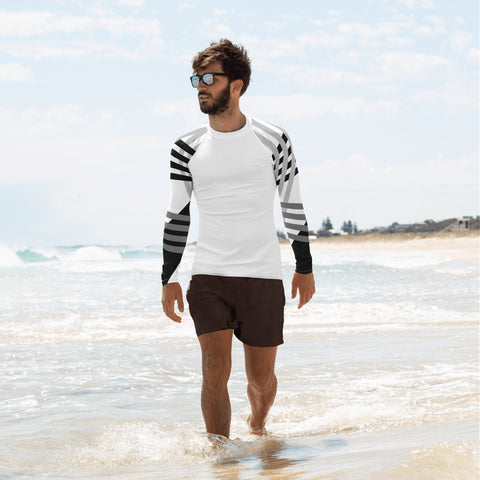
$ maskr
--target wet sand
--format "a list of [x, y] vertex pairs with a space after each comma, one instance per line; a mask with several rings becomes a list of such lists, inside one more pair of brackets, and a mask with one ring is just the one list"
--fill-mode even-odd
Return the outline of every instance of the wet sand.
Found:
[[[312, 252], [350, 252], [390, 252], [427, 251], [444, 252], [445, 259], [452, 260], [472, 259], [478, 261], [480, 257], [480, 237], [479, 231], [473, 231], [424, 234], [380, 234], [376, 233], [363, 235], [350, 235], [311, 239], [310, 244]], [[282, 248], [288, 248], [290, 244], [286, 241], [282, 241]]]

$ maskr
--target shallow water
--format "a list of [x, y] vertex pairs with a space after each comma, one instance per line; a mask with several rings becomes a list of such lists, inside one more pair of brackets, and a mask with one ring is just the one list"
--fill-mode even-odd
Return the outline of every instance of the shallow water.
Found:
[[[47, 249], [0, 249], [0, 478], [241, 479], [265, 478], [306, 479], [476, 479], [478, 475], [478, 264], [473, 261], [449, 259], [435, 251], [413, 252], [331, 252], [315, 255], [317, 294], [311, 303], [298, 312], [293, 301], [286, 303], [285, 344], [279, 349], [277, 366], [278, 394], [269, 418], [270, 437], [261, 440], [248, 434], [245, 421], [249, 411], [241, 345], [234, 343], [232, 376], [229, 384], [233, 410], [232, 439], [213, 446], [205, 434], [199, 403], [201, 379], [199, 347], [187, 313], [181, 326], [169, 321], [161, 312], [161, 253], [159, 248], [79, 247]], [[193, 251], [188, 248], [180, 281], [186, 288]], [[291, 252], [283, 250], [285, 278], [290, 278], [293, 262]]]

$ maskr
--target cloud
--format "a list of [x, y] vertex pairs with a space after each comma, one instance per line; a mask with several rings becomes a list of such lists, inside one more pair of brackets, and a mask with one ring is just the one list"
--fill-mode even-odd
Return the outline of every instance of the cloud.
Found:
[[117, 0], [117, 4], [128, 6], [136, 7], [140, 7], [144, 5], [144, 0]]
[[[307, 88], [314, 89], [318, 87], [331, 86], [338, 86], [343, 84], [366, 85], [378, 84], [380, 82], [385, 80], [385, 76], [379, 73], [368, 72], [365, 67], [361, 70], [349, 70], [332, 65], [318, 68], [307, 66], [300, 66], [297, 64], [286, 64], [275, 67], [277, 79], [277, 84], [282, 83], [291, 89], [293, 84], [296, 84], [304, 89]], [[358, 59], [360, 54], [352, 52], [352, 56]], [[270, 70], [271, 66], [266, 69]]]
[[[309, 178], [328, 178], [329, 189], [376, 192], [403, 191], [423, 191], [427, 189], [448, 189], [452, 187], [459, 187], [474, 188], [478, 182], [478, 171], [477, 154], [460, 158], [448, 158], [441, 156], [406, 164], [389, 164], [387, 159], [381, 163], [366, 155], [356, 153], [344, 159], [330, 159], [315, 167], [307, 167], [303, 169]], [[452, 178], [456, 179], [452, 184]]]
[[179, 3], [176, 4], [176, 8], [180, 11], [182, 12], [187, 11], [191, 11], [196, 10], [197, 6], [198, 6], [198, 2], [194, 0], [189, 0], [191, 1], [186, 1]]
[[408, 8], [413, 9], [419, 8], [421, 9], [432, 10], [436, 9], [435, 1], [431, 0], [396, 0], [396, 2]]
[[385, 74], [394, 76], [398, 78], [403, 77], [415, 76], [416, 77], [425, 75], [436, 69], [444, 67], [448, 65], [448, 61], [444, 57], [437, 55], [433, 55], [408, 51], [394, 51], [379, 54], [377, 58], [380, 70]]
[[414, 45], [414, 38], [403, 35], [413, 28], [411, 22], [403, 17], [399, 17], [396, 21], [371, 24], [355, 22], [345, 23], [338, 25], [338, 31], [347, 36], [357, 45], [364, 47], [381, 47], [385, 45], [406, 46]]
[[225, 23], [220, 23], [217, 18], [209, 18], [203, 20], [202, 25], [200, 29], [201, 34], [205, 37], [207, 37], [209, 41], [217, 41], [222, 38], [231, 37], [232, 35], [232, 31], [229, 25]]
[[384, 118], [393, 116], [400, 106], [399, 102], [379, 100], [368, 101], [359, 97], [327, 96], [301, 94], [292, 94], [290, 95], [251, 95], [244, 101], [248, 111], [254, 116], [269, 118], [278, 118], [283, 120], [298, 119], [309, 119], [317, 117], [329, 118], [354, 119], [366, 117]]
[[304, 34], [294, 39], [295, 48], [316, 48], [320, 47], [333, 48], [339, 48], [344, 46], [349, 43], [350, 39], [342, 33], [319, 31], [310, 33]]
[[474, 62], [478, 65], [478, 63], [480, 56], [480, 50], [477, 48], [470, 48], [466, 53], [466, 57], [469, 61]]
[[276, 31], [284, 30], [287, 26], [288, 25], [287, 22], [269, 21], [268, 20], [265, 24], [267, 28], [271, 30]]
[[91, 41], [67, 41], [60, 44], [56, 42], [40, 41], [6, 42], [0, 42], [0, 51], [15, 58], [31, 58], [37, 61], [48, 59], [75, 59], [90, 56], [101, 58], [115, 59], [136, 60], [145, 59], [150, 57], [160, 50], [164, 49], [164, 42], [159, 38], [158, 41], [145, 42], [135, 48], [127, 48], [114, 43], [102, 43]]
[[416, 103], [431, 104], [436, 106], [441, 105], [456, 109], [460, 107], [469, 110], [477, 109], [478, 101], [478, 83], [472, 79], [471, 81], [463, 81], [447, 83], [441, 85], [433, 88], [420, 89], [408, 96], [406, 101]]
[[27, 83], [33, 81], [33, 76], [31, 70], [27, 67], [25, 67], [15, 63], [7, 63], [5, 64], [0, 64], [0, 82], [12, 82]]
[[212, 14], [215, 16], [220, 17], [224, 17], [230, 14], [235, 12], [224, 9], [215, 8], [212, 10]]
[[0, 36], [11, 37], [24, 37], [42, 35], [48, 34], [54, 32], [67, 33], [69, 34], [80, 31], [84, 31], [92, 27], [93, 19], [88, 17], [77, 17], [70, 15], [63, 15], [59, 16], [49, 12], [33, 11], [0, 11]]
[[108, 183], [110, 177], [116, 173], [136, 172], [140, 163], [148, 161], [154, 161], [159, 152], [169, 153], [171, 140], [167, 141], [158, 136], [138, 135], [104, 131], [102, 136], [89, 136], [80, 134], [58, 135], [53, 143], [52, 136], [32, 133], [27, 141], [19, 135], [12, 134], [2, 140], [2, 162], [0, 162], [0, 184], [13, 184], [46, 183], [57, 182], [69, 185], [74, 184], [80, 187], [96, 180]]
[[197, 99], [193, 96], [190, 98], [186, 98], [174, 100], [160, 100], [155, 102], [153, 108], [153, 116], [160, 117], [171, 118], [173, 117], [188, 118], [190, 122], [204, 123], [205, 119], [205, 115], [200, 112]]
[[474, 40], [474, 35], [470, 32], [461, 31], [457, 31], [452, 33], [449, 37], [449, 42], [456, 51], [461, 52], [466, 52], [467, 48], [471, 46]]
[[104, 16], [82, 16], [64, 15], [38, 11], [0, 11], [0, 36], [7, 37], [22, 37], [41, 36], [56, 33], [71, 34], [97, 30], [105, 32], [113, 36], [132, 35], [147, 37], [152, 36], [160, 36], [162, 32], [159, 21], [155, 19], [146, 19], [130, 17]]
[[306, 66], [299, 66], [297, 63], [292, 65], [284, 65], [276, 68], [276, 75], [278, 78], [277, 82], [282, 82], [291, 88], [292, 84], [293, 83], [309, 88], [314, 88], [322, 86], [337, 85], [341, 82], [353, 80], [354, 76], [348, 75], [348, 72], [339, 69], [333, 65], [321, 68], [318, 68]]
[[397, 33], [399, 29], [399, 24], [391, 22], [387, 23], [382, 23], [375, 25], [364, 23], [352, 22], [350, 23], [343, 23], [338, 26], [339, 31], [346, 34], [350, 36], [370, 38], [384, 37], [388, 37]]
[[[101, 58], [135, 60], [148, 58], [165, 48], [160, 21], [156, 19], [125, 17], [103, 14], [99, 16], [79, 16], [55, 14], [48, 12], [30, 11], [8, 12], [2, 11], [0, 15], [0, 37], [7, 39], [0, 42], [0, 52], [15, 58], [32, 58], [36, 60], [50, 59], [83, 58], [87, 56], [93, 56]], [[129, 36], [128, 43], [120, 44], [119, 40]], [[62, 35], [62, 42], [58, 41], [57, 35]], [[132, 42], [132, 37], [138, 40]]]
[[100, 112], [92, 115], [85, 113], [81, 107], [77, 105], [68, 105], [52, 106], [45, 108], [30, 107], [20, 111], [9, 109], [0, 110], [0, 125], [4, 133], [10, 136], [27, 136], [33, 133], [60, 133], [65, 131], [74, 126], [76, 130], [80, 127], [86, 130], [94, 130], [99, 128], [114, 127], [122, 122], [119, 118], [114, 119], [112, 114], [104, 112]]
[[332, 49], [337, 49], [348, 44], [350, 40], [347, 35], [335, 32], [315, 31], [314, 32], [304, 33], [293, 38], [275, 37], [268, 36], [262, 37], [257, 35], [243, 34], [239, 35], [239, 40], [247, 49], [252, 58], [255, 58], [255, 64], [257, 65], [273, 59], [278, 59], [282, 60], [288, 57], [299, 58], [306, 57], [311, 50], [323, 48]]

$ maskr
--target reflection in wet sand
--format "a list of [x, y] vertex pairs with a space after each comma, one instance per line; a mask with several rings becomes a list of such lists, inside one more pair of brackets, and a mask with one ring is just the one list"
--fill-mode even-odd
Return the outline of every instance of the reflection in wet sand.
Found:
[[235, 458], [227, 455], [219, 462], [212, 467], [213, 472], [218, 480], [239, 480], [245, 477], [246, 473], [250, 477], [264, 477], [270, 479], [295, 479], [300, 475], [304, 475], [306, 471], [296, 471], [290, 467], [300, 464], [307, 459], [304, 458], [292, 458], [290, 454], [295, 453], [290, 450], [288, 458], [285, 454], [286, 446], [285, 441], [273, 438], [263, 438], [251, 443], [247, 442], [238, 444], [237, 441], [225, 443], [226, 450], [232, 451], [232, 447], [238, 450], [239, 455]]

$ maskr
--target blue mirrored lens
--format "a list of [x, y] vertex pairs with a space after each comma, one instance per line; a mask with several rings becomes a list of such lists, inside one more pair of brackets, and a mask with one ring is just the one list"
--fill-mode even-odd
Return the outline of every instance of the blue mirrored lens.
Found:
[[200, 80], [199, 76], [192, 76], [191, 79], [191, 83], [194, 88], [197, 88]]
[[207, 85], [212, 85], [214, 82], [214, 75], [210, 73], [207, 73], [202, 76], [202, 81]]

